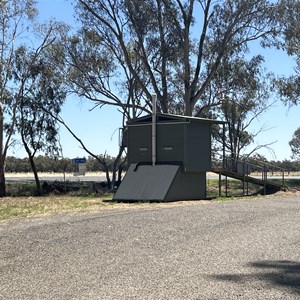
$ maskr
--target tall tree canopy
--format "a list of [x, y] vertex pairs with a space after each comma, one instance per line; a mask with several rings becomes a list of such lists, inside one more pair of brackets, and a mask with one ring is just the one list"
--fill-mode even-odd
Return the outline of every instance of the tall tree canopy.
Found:
[[[222, 88], [222, 95], [218, 95], [215, 101], [221, 103], [211, 111], [210, 109], [210, 114], [226, 121], [227, 123], [225, 134], [225, 148], [229, 157], [235, 162], [241, 158], [242, 154], [245, 155], [245, 151], [248, 146], [252, 145], [256, 136], [266, 128], [263, 127], [255, 132], [251, 131], [251, 126], [256, 119], [269, 108], [268, 100], [270, 93], [270, 85], [272, 81], [272, 74], [266, 73], [262, 65], [264, 59], [260, 56], [256, 56], [249, 60], [241, 57], [233, 57], [221, 66], [216, 77], [211, 82], [211, 86], [210, 91], [218, 90], [218, 86]], [[266, 144], [253, 146], [251, 150], [248, 149], [248, 156], [260, 148], [269, 146], [272, 142], [268, 141]], [[223, 142], [223, 131], [216, 131], [215, 136], [218, 141]], [[216, 96], [212, 91], [205, 94], [208, 99]]]
[[64, 85], [64, 77], [61, 70], [64, 66], [55, 64], [53, 62], [56, 51], [53, 51], [60, 46], [56, 42], [48, 46], [33, 63], [30, 59], [33, 53], [27, 51], [25, 47], [20, 47], [16, 52], [16, 63], [14, 67], [14, 73], [16, 78], [24, 78], [24, 72], [31, 72], [22, 89], [21, 97], [19, 101], [16, 116], [16, 129], [20, 135], [22, 143], [27, 153], [32, 170], [34, 174], [37, 187], [37, 193], [41, 196], [42, 192], [34, 159], [36, 154], [42, 151], [48, 155], [60, 156], [60, 147], [58, 131], [59, 129], [57, 122], [47, 111], [51, 111], [55, 115], [59, 114], [62, 106], [66, 97]]
[[[77, 10], [84, 29], [91, 31], [98, 37], [102, 47], [110, 54], [113, 60], [115, 69], [121, 79], [130, 78], [135, 85], [135, 90], [140, 92], [138, 100], [133, 104], [149, 103], [153, 92], [157, 95], [160, 110], [164, 112], [174, 112], [190, 115], [198, 115], [202, 113], [202, 108], [217, 105], [204, 96], [210, 86], [211, 81], [216, 75], [224, 60], [237, 53], [246, 52], [251, 41], [269, 38], [277, 33], [277, 22], [274, 17], [276, 5], [273, 1], [259, 0], [227, 0], [223, 1], [201, 0], [85, 0], [77, 0]], [[96, 100], [105, 104], [107, 95], [100, 92]], [[133, 106], [119, 96], [120, 106]]]
[[23, 38], [27, 31], [28, 22], [32, 22], [36, 15], [37, 11], [35, 10], [34, 1], [30, 0], [12, 1], [5, 0], [0, 2], [0, 30], [1, 34], [0, 39], [0, 196], [5, 195], [5, 186], [4, 167], [6, 155], [14, 131], [16, 119], [16, 115], [18, 104], [18, 99], [20, 99], [22, 89], [28, 73], [25, 73], [25, 77], [20, 81], [18, 86], [15, 82], [13, 74], [13, 68], [15, 53], [21, 42], [19, 38]]
[[34, 21], [37, 13], [34, 0], [2, 0], [0, 3], [0, 196], [5, 196], [5, 161], [8, 149], [11, 144], [13, 136], [16, 131], [19, 119], [20, 108], [24, 100], [31, 92], [38, 78], [39, 69], [38, 65], [42, 54], [53, 43], [57, 36], [58, 29], [60, 25], [53, 23], [48, 26], [40, 26]]
[[299, 21], [300, 17], [300, 2], [297, 0], [282, 0], [278, 8], [277, 18], [281, 24], [282, 30], [282, 39], [278, 45], [287, 52], [290, 56], [295, 58], [296, 64], [294, 70], [291, 70], [291, 75], [286, 77], [282, 77], [277, 80], [277, 82], [279, 89], [280, 95], [285, 104], [289, 105], [296, 105], [300, 103], [300, 25]]

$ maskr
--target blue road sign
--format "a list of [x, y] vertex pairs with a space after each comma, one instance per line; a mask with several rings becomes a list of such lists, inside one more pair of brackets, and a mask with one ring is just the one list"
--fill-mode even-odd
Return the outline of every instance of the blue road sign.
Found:
[[74, 161], [73, 162], [77, 164], [81, 164], [86, 163], [86, 158], [76, 158], [72, 160]]

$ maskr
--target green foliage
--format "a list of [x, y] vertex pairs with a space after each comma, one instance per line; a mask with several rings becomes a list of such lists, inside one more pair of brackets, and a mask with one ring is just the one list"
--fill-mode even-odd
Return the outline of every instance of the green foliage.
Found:
[[300, 126], [294, 133], [292, 139], [289, 143], [289, 144], [291, 148], [292, 153], [292, 157], [295, 159], [300, 160]]
[[[263, 156], [258, 154], [256, 154], [252, 156], [247, 158], [247, 162], [254, 166], [259, 166], [261, 167], [268, 163], [269, 167], [267, 171], [272, 172], [272, 168], [269, 166], [275, 166], [278, 168], [284, 169], [286, 174], [288, 174], [291, 172], [299, 172], [300, 170], [300, 161], [294, 161], [288, 160], [286, 159], [281, 161], [277, 161], [273, 160], [269, 161]], [[253, 167], [252, 166], [252, 171], [260, 171], [262, 170], [257, 168]], [[276, 172], [277, 169], [274, 167], [273, 171]]]
[[300, 2], [297, 0], [280, 0], [279, 3], [277, 14], [276, 16], [281, 28], [282, 35], [282, 39], [278, 46], [283, 49], [291, 56], [296, 59], [296, 66], [294, 69], [295, 73], [291, 75], [284, 77], [278, 78], [275, 82], [281, 98], [284, 103], [290, 106], [299, 104], [300, 90], [300, 32], [300, 25], [299, 21], [300, 15]]
[[[215, 97], [219, 104], [213, 111], [210, 108], [209, 117], [221, 119], [227, 122], [225, 129], [225, 148], [233, 160], [239, 160], [242, 152], [245, 152], [254, 141], [254, 139], [259, 132], [250, 132], [249, 128], [253, 121], [258, 120], [256, 119], [269, 108], [268, 102], [271, 77], [271, 74], [265, 74], [262, 64], [264, 59], [260, 56], [256, 56], [249, 60], [240, 56], [228, 58], [222, 61], [219, 72], [211, 81], [211, 90], [220, 90], [223, 92], [218, 95], [211, 93], [205, 93], [206, 98]], [[217, 140], [223, 144], [223, 132], [221, 128], [216, 127], [214, 133]], [[248, 151], [252, 153], [265, 145], [260, 145], [253, 149]], [[205, 116], [205, 111], [202, 112]]]
[[60, 148], [58, 137], [58, 127], [56, 119], [51, 116], [48, 112], [49, 111], [57, 115], [60, 111], [66, 96], [63, 83], [64, 81], [61, 70], [64, 66], [56, 64], [56, 57], [52, 56], [51, 47], [54, 42], [53, 36], [59, 34], [60, 25], [53, 23], [48, 28], [47, 26], [41, 27], [46, 31], [40, 46], [36, 49], [31, 49], [21, 45], [15, 52], [13, 56], [14, 60], [12, 66], [14, 82], [19, 88], [19, 93], [16, 97], [16, 105], [13, 112], [14, 126], [17, 132], [20, 134], [22, 143], [27, 153], [36, 182], [38, 194], [42, 194], [41, 186], [39, 180], [35, 163], [33, 159], [37, 152], [41, 151], [50, 155], [54, 154], [58, 155]]
[[[4, 109], [4, 113], [12, 117], [14, 116], [14, 112], [20, 91], [20, 85], [15, 81], [21, 79], [16, 77], [12, 65], [15, 64], [20, 68], [24, 69], [21, 61], [16, 62], [16, 58], [22, 56], [25, 52], [25, 48], [21, 41], [26, 36], [29, 34], [30, 23], [33, 27], [33, 22], [37, 14], [37, 11], [35, 7], [35, 1], [31, 0], [14, 0], [10, 1], [4, 0], [0, 2], [0, 22], [1, 26], [0, 43], [0, 55], [1, 59], [0, 66], [1, 64], [0, 73], [0, 101]], [[9, 133], [14, 130], [11, 127], [9, 122], [7, 122], [7, 128], [9, 128]], [[25, 75], [23, 81], [27, 80]], [[4, 128], [0, 128], [1, 132]]]
[[284, 40], [280, 46], [284, 47], [289, 55], [299, 55], [300, 45], [300, 32], [299, 30], [300, 26], [299, 22], [300, 10], [300, 2], [297, 0], [280, 0], [278, 8], [277, 17], [282, 27], [282, 29]]
[[[79, 57], [84, 57], [86, 52], [89, 61], [91, 57], [91, 51], [98, 49], [99, 54], [97, 58], [102, 57], [100, 52], [110, 53], [113, 60], [112, 69], [115, 73], [113, 77], [104, 76], [106, 67], [98, 63], [98, 59], [94, 59], [98, 72], [85, 65], [83, 59], [75, 60], [72, 54], [72, 65], [82, 76], [74, 82], [80, 94], [91, 100], [95, 101], [100, 105], [110, 104], [119, 106], [127, 117], [135, 115], [136, 111], [130, 114], [129, 109], [138, 109], [147, 110], [151, 96], [153, 90], [157, 96], [159, 109], [164, 112], [172, 112], [189, 115], [199, 115], [204, 107], [208, 109], [219, 104], [216, 98], [206, 98], [205, 94], [211, 92], [216, 94], [221, 91], [210, 89], [211, 80], [217, 75], [223, 59], [247, 52], [250, 41], [272, 37], [277, 34], [276, 21], [273, 17], [275, 7], [271, 1], [244, 0], [224, 1], [186, 1], [164, 0], [160, 1], [146, 0], [125, 1], [121, 0], [108, 1], [78, 0], [77, 5], [77, 14], [84, 27], [73, 40], [77, 45], [80, 40], [80, 47], [68, 53], [80, 53]], [[87, 30], [91, 33], [87, 36], [97, 37], [98, 47], [90, 49], [94, 39], [87, 40], [86, 35]], [[108, 82], [115, 87], [108, 89]], [[117, 91], [112, 95], [111, 90]], [[115, 76], [118, 72], [118, 81]], [[77, 51], [82, 48], [83, 52]], [[85, 40], [87, 44], [81, 42]]]
[[[44, 113], [37, 107], [50, 108], [58, 114], [64, 96], [62, 92], [58, 97], [58, 86], [57, 73], [53, 72], [55, 66], [59, 73], [61, 67], [52, 62], [46, 54], [48, 49], [65, 26], [52, 22], [47, 25], [37, 25], [35, 17], [37, 13], [35, 0], [15, 0], [9, 1], [3, 0], [0, 4], [0, 22], [1, 26], [0, 41], [0, 143], [0, 196], [5, 196], [5, 181], [4, 170], [6, 155], [12, 140], [16, 133], [20, 134], [26, 150], [31, 159], [38, 150], [51, 151], [57, 150], [57, 129], [53, 120]], [[29, 41], [29, 37], [33, 37], [34, 41]], [[33, 160], [31, 160], [33, 170]]]
[[16, 52], [14, 75], [16, 84], [24, 78], [26, 72], [30, 71], [26, 83], [22, 88], [22, 96], [20, 97], [19, 104], [16, 116], [16, 127], [22, 138], [22, 140], [28, 155], [34, 156], [38, 151], [42, 151], [50, 155], [55, 154], [59, 151], [58, 136], [58, 127], [55, 120], [47, 113], [48, 109], [57, 115], [60, 111], [66, 95], [63, 85], [63, 78], [58, 71], [59, 66], [53, 64], [49, 51], [45, 51], [36, 59], [33, 62], [31, 58], [35, 54], [22, 47], [22, 52]]
[[[4, 0], [0, 2], [0, 22], [1, 26], [0, 37], [0, 146], [0, 198], [6, 195], [4, 170], [6, 155], [8, 148], [11, 143], [12, 138], [15, 132], [16, 116], [17, 109], [24, 85], [30, 72], [29, 71], [25, 72], [25, 76], [21, 79], [16, 77], [14, 72], [15, 58], [24, 53], [23, 41], [27, 39], [37, 13], [35, 6], [36, 2], [33, 0], [14, 0], [10, 1]], [[22, 68], [20, 63], [18, 67]]]
[[284, 103], [285, 104], [289, 106], [296, 105], [299, 103], [300, 89], [300, 79], [299, 74], [300, 66], [297, 66], [296, 70], [296, 74], [288, 77], [283, 77], [277, 78], [274, 82], [279, 92], [279, 95], [281, 99]]
[[[49, 172], [60, 173], [66, 172], [67, 173], [72, 173], [74, 170], [74, 164], [72, 159], [68, 158], [59, 158], [48, 156], [42, 156], [40, 155], [34, 158], [35, 164], [38, 172], [42, 172], [49, 173]], [[11, 173], [30, 173], [31, 169], [30, 164], [28, 158], [16, 158], [12, 156], [8, 156], [6, 162], [6, 172]], [[87, 172], [104, 172], [105, 170], [103, 166], [94, 158], [88, 157], [86, 161]], [[115, 158], [110, 156], [105, 157], [107, 165], [109, 171], [112, 171]], [[103, 154], [99, 156], [103, 158]]]
[[14, 182], [13, 183], [9, 182], [8, 184], [7, 182], [7, 196], [13, 197], [24, 196], [39, 196], [35, 183], [31, 182], [22, 182], [18, 183]]

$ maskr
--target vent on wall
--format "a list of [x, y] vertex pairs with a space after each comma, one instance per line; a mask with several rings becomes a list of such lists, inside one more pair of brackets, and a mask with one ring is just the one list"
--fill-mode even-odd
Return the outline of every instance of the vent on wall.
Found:
[[171, 146], [167, 146], [169, 147], [164, 147], [162, 148], [164, 152], [165, 151], [172, 151], [173, 149], [173, 147]]

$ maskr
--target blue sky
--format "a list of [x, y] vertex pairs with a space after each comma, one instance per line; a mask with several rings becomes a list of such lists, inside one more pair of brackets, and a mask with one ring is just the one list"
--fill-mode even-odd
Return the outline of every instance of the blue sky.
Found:
[[[84, 142], [91, 152], [98, 154], [102, 154], [106, 153], [113, 156], [117, 154], [118, 148], [118, 128], [121, 127], [121, 115], [114, 109], [110, 107], [88, 111], [94, 106], [86, 100], [70, 96], [63, 108], [62, 117], [69, 126]], [[283, 160], [284, 159], [290, 159], [291, 153], [288, 143], [291, 139], [294, 132], [300, 125], [300, 106], [289, 109], [278, 100], [277, 102], [252, 125], [251, 130], [256, 131], [262, 127], [270, 129], [261, 133], [256, 139], [256, 143], [263, 144], [277, 141], [272, 147], [277, 156], [275, 157], [267, 150], [258, 151], [269, 159]], [[52, 17], [59, 21], [63, 21], [74, 26], [74, 21], [73, 17], [74, 13], [70, 0], [38, 0], [38, 8], [40, 16], [40, 21], [45, 21]], [[285, 75], [293, 73], [294, 61], [283, 52], [275, 50], [262, 50], [254, 47], [253, 54], [261, 53], [265, 56], [266, 62], [266, 67], [271, 71], [278, 75]], [[74, 158], [77, 157], [87, 156], [86, 152], [80, 148], [80, 146], [66, 130], [62, 128], [60, 133], [64, 157]], [[24, 157], [25, 153], [16, 147], [13, 154], [20, 157]]]

